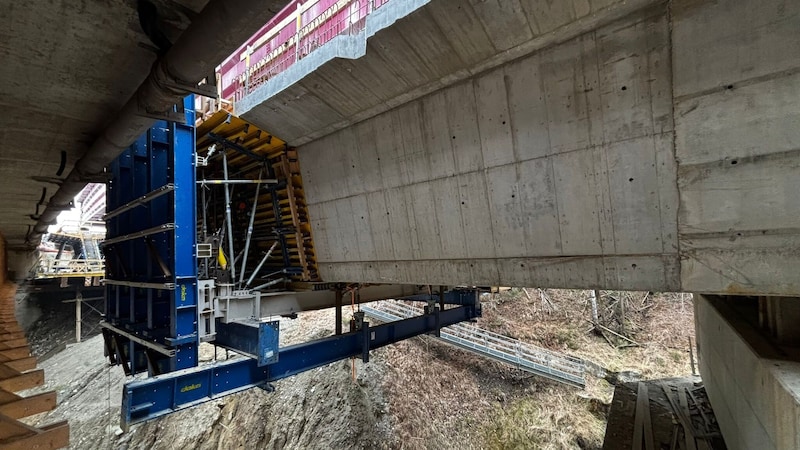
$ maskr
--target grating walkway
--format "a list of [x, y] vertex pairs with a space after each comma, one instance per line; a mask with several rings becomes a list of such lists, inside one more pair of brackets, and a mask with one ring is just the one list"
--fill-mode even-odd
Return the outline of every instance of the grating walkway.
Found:
[[[462, 323], [440, 329], [440, 339], [462, 348], [493, 359], [510, 364], [518, 368], [546, 378], [580, 388], [585, 388], [585, 369], [583, 360], [531, 345], [524, 342], [482, 329], [472, 324]], [[371, 317], [386, 322], [418, 316], [423, 313], [423, 309], [394, 301], [383, 301], [369, 306], [362, 305], [361, 310]]]

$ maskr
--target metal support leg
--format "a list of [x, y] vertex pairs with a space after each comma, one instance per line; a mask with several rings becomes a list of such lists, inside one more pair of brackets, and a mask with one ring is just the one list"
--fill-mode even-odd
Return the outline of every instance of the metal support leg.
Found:
[[[231, 275], [231, 281], [235, 283], [235, 266], [234, 262], [235, 256], [234, 251], [232, 225], [231, 218], [230, 191], [228, 185], [225, 183], [224, 188], [226, 207], [226, 216], [228, 240], [229, 256], [230, 260], [229, 267]], [[226, 152], [222, 151], [223, 159], [224, 179], [228, 181], [228, 168]]]
[[441, 336], [441, 325], [440, 310], [438, 307], [434, 307], [435, 323], [435, 329], [433, 333], [434, 336], [439, 337]]
[[81, 330], [82, 320], [82, 306], [81, 308], [82, 300], [82, 295], [79, 290], [76, 295], [76, 308], [75, 312], [76, 316], [75, 328], [76, 336], [76, 342], [79, 343], [81, 342], [82, 328]]
[[370, 326], [369, 322], [363, 321], [361, 330], [363, 339], [362, 344], [362, 360], [365, 364], [369, 362], [370, 340]]
[[343, 294], [341, 289], [337, 288], [336, 292], [335, 303], [335, 318], [336, 322], [335, 327], [335, 335], [342, 335], [342, 312]]
[[[249, 225], [248, 225], [246, 241], [239, 282], [239, 286], [241, 287], [244, 281], [244, 278], [248, 255], [251, 239], [253, 232], [254, 221], [258, 203], [259, 192], [260, 188], [260, 184], [256, 184], [255, 194], [249, 220]], [[261, 178], [261, 173], [259, 173], [259, 178]]]
[[275, 248], [278, 244], [277, 240], [270, 248], [253, 272], [246, 283], [245, 282], [244, 288], [248, 288], [253, 281], [254, 280], [264, 264], [270, 256]]

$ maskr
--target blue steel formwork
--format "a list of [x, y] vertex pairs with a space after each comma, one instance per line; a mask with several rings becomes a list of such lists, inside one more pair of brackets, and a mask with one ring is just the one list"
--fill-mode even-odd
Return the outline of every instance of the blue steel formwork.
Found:
[[193, 96], [184, 99], [185, 123], [158, 121], [108, 167], [110, 177], [107, 193], [107, 238], [103, 245], [106, 258], [106, 322], [102, 325], [107, 354], [113, 364], [122, 364], [128, 374], [147, 371], [152, 375], [193, 367], [197, 364], [198, 339], [197, 332], [197, 292], [195, 182], [195, 146]]
[[[222, 396], [267, 383], [349, 357], [359, 356], [367, 362], [370, 350], [427, 332], [438, 332], [439, 328], [476, 317], [480, 313], [477, 290], [454, 290], [438, 296], [441, 308], [430, 306], [424, 315], [374, 327], [367, 322], [359, 323], [361, 330], [281, 349], [277, 348], [277, 327], [256, 317], [245, 323], [217, 324], [218, 338], [257, 357], [240, 359], [198, 367], [198, 302], [195, 135], [193, 126], [182, 123], [159, 121], [110, 165], [106, 213], [107, 238], [103, 245], [106, 258], [106, 320], [102, 324], [106, 353], [111, 363], [122, 365], [128, 375], [146, 371], [151, 377], [127, 383], [123, 389], [122, 420], [123, 427]], [[193, 99], [190, 95], [184, 102], [187, 124], [194, 124]], [[413, 299], [431, 302], [434, 298], [429, 295]], [[462, 305], [444, 310], [446, 303]]]

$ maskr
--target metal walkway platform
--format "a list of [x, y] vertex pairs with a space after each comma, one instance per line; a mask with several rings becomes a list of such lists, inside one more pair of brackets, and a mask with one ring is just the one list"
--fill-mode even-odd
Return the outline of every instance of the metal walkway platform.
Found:
[[[441, 329], [440, 338], [444, 341], [470, 351], [514, 366], [518, 368], [549, 379], [580, 388], [585, 388], [585, 368], [583, 360], [531, 345], [524, 342], [482, 329], [472, 324], [461, 323]], [[399, 320], [420, 315], [423, 309], [395, 301], [384, 301], [360, 307], [370, 317], [386, 322]]]

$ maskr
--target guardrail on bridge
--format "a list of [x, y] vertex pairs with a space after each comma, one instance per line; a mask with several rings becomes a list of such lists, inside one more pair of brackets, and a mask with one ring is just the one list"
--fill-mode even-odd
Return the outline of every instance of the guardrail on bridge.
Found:
[[294, 64], [337, 36], [349, 34], [358, 34], [363, 30], [367, 16], [391, 0], [313, 0], [309, 1], [293, 0], [224, 62], [219, 69], [221, 94], [223, 99], [239, 101], [251, 91], [275, 76], [285, 71]]

